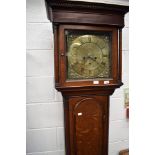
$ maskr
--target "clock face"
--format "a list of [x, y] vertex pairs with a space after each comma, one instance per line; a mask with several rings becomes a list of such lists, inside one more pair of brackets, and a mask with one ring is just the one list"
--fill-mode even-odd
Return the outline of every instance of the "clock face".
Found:
[[110, 62], [111, 56], [111, 38], [110, 33], [96, 34], [80, 34], [68, 33], [67, 38], [67, 60], [68, 64], [67, 69], [67, 79], [80, 79], [109, 78], [111, 74], [111, 66]]

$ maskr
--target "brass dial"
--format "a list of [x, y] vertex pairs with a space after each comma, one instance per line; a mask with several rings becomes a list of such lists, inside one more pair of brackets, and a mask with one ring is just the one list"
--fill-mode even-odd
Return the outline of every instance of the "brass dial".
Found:
[[74, 38], [74, 36], [68, 48], [68, 54], [67, 52], [68, 60], [68, 66], [69, 68], [68, 77], [72, 79], [77, 79], [92, 78], [96, 78], [109, 77], [110, 75], [110, 63], [109, 65], [110, 52], [109, 37], [102, 35], [104, 36], [90, 35], [83, 35], [79, 36]]

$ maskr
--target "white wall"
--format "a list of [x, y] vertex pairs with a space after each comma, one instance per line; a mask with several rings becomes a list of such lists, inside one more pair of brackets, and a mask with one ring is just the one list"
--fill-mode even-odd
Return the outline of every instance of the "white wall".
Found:
[[[64, 146], [63, 113], [62, 97], [60, 93], [55, 90], [54, 85], [54, 78], [53, 47], [52, 24], [47, 20], [45, 8], [44, 4], [44, 0], [27, 0], [27, 65], [27, 155], [64, 155]], [[111, 98], [110, 109], [110, 122], [109, 145], [109, 155], [118, 155], [118, 150], [124, 149], [128, 147], [128, 122], [125, 117], [124, 103], [123, 94], [123, 88], [128, 87], [128, 56], [129, 58], [128, 33], [129, 28], [128, 25], [128, 15], [126, 15], [125, 22], [125, 27], [123, 30], [123, 78], [124, 86], [117, 90]]]

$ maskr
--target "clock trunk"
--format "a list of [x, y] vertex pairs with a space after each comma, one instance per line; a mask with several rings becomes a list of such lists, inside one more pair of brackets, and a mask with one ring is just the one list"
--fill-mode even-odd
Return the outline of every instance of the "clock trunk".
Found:
[[66, 154], [71, 155], [106, 155], [108, 152], [108, 130], [109, 106], [109, 97], [107, 96], [88, 95], [84, 96], [76, 95], [78, 96], [71, 96], [68, 98], [64, 97], [65, 120], [65, 124], [66, 129], [65, 131], [67, 148], [66, 146]]

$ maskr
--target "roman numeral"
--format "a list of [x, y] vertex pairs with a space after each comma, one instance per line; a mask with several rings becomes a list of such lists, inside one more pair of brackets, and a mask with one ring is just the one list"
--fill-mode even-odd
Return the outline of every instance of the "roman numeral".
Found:
[[91, 42], [91, 37], [89, 35], [88, 40], [88, 42]]

